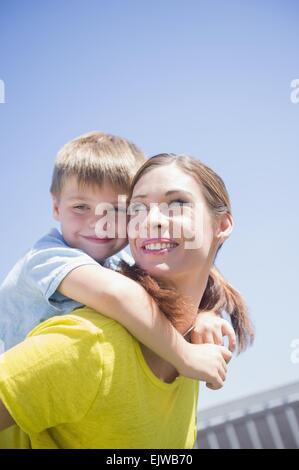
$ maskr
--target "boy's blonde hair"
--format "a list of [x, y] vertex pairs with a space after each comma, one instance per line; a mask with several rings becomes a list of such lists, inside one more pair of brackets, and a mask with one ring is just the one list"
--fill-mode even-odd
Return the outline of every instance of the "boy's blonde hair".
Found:
[[142, 151], [134, 144], [126, 139], [116, 136], [103, 133], [103, 132], [94, 131], [78, 137], [64, 145], [58, 154], [55, 163], [50, 191], [54, 196], [59, 197], [64, 183], [67, 178], [71, 176], [76, 176], [80, 187], [88, 184], [93, 184], [100, 185], [107, 181], [116, 188], [128, 193], [132, 179], [139, 168], [145, 161], [145, 157]]

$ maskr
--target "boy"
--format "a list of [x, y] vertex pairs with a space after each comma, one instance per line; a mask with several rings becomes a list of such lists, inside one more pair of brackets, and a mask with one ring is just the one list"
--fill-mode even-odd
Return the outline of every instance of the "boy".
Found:
[[[6, 350], [21, 341], [35, 326], [52, 316], [66, 314], [77, 308], [86, 305], [121, 323], [140, 341], [175, 366], [180, 374], [199, 379], [201, 373], [196, 346], [191, 345], [175, 330], [141, 286], [130, 279], [106, 267], [116, 267], [121, 259], [128, 261], [129, 257], [123, 250], [127, 242], [126, 237], [116, 232], [113, 237], [99, 236], [97, 225], [99, 218], [97, 211], [98, 204], [104, 202], [117, 209], [118, 194], [128, 194], [132, 177], [145, 160], [144, 155], [135, 145], [125, 139], [98, 132], [91, 132], [66, 144], [57, 155], [50, 189], [52, 197], [54, 218], [60, 222], [61, 234], [56, 228], [39, 240], [27, 254], [16, 264], [3, 283], [0, 289], [0, 337]], [[235, 339], [233, 331], [229, 324], [212, 313], [199, 315], [200, 340], [211, 342], [222, 342], [222, 334], [229, 335], [231, 348]], [[217, 381], [212, 379], [211, 386], [219, 389]]]

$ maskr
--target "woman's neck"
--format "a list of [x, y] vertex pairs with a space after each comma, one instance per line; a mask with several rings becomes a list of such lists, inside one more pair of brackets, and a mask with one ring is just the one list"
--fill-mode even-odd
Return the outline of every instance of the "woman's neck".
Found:
[[[186, 313], [186, 323], [185, 321], [186, 328], [185, 332], [194, 325], [197, 315], [199, 306], [207, 284], [210, 270], [213, 262], [209, 262], [200, 270], [194, 275], [186, 277], [182, 276], [172, 281], [172, 285], [175, 285], [176, 288], [181, 295], [188, 298], [190, 302], [190, 308]], [[176, 379], [178, 374], [174, 366], [162, 359], [151, 350], [145, 346], [141, 345], [142, 352], [147, 363], [155, 375], [162, 380], [169, 383]]]

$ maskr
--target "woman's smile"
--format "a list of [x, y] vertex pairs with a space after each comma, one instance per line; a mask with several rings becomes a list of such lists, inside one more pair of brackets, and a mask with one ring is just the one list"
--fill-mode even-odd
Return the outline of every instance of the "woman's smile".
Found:
[[142, 242], [141, 247], [141, 249], [144, 254], [151, 255], [162, 255], [167, 254], [174, 251], [179, 245], [175, 240], [163, 238], [156, 238], [154, 239], [148, 239]]

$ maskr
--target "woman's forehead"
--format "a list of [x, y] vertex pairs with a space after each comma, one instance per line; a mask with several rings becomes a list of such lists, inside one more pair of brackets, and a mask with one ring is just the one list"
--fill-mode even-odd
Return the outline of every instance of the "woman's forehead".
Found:
[[185, 172], [175, 165], [165, 165], [151, 170], [143, 175], [141, 177], [134, 187], [132, 197], [144, 196], [155, 193], [163, 195], [171, 195], [170, 193], [180, 192], [188, 194], [194, 197], [201, 196], [201, 192], [199, 184], [193, 176]]

